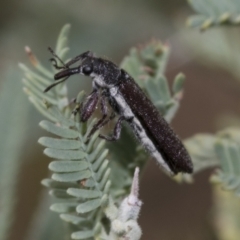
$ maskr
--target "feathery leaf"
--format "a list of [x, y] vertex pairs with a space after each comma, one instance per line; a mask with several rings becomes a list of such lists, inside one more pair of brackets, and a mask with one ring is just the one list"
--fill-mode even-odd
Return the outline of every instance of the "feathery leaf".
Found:
[[220, 0], [222, 1], [216, 0], [190, 0], [188, 1], [191, 6], [198, 14], [193, 16], [188, 19], [188, 25], [192, 27], [196, 27], [202, 29], [200, 30], [205, 30], [213, 26], [222, 25], [239, 25], [240, 23], [240, 5], [239, 1], [235, 0]]

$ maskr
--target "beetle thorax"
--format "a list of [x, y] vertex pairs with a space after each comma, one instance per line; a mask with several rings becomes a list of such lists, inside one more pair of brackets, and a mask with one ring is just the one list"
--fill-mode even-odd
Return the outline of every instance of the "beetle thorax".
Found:
[[99, 88], [105, 88], [109, 89], [113, 87], [115, 85], [111, 84], [108, 84], [105, 80], [106, 78], [102, 75], [97, 74], [93, 73], [91, 73], [90, 76], [92, 77], [93, 81], [93, 85]]

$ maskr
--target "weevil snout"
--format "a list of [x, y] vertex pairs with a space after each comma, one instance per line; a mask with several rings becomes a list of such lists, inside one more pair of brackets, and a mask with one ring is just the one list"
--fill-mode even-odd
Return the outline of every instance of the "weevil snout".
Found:
[[75, 67], [77, 68], [73, 68], [65, 69], [61, 71], [54, 75], [54, 79], [57, 80], [61, 79], [65, 77], [68, 77], [72, 75], [76, 74], [80, 72], [80, 67]]

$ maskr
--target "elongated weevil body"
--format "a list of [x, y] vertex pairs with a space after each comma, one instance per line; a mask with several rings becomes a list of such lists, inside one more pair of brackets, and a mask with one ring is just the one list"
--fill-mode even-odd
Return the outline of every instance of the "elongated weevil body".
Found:
[[[70, 76], [74, 74], [79, 74], [92, 77], [93, 92], [88, 96], [81, 109], [81, 115], [80, 120], [83, 122], [87, 121], [93, 114], [100, 100], [102, 116], [94, 126], [90, 133], [89, 137], [97, 130], [105, 125], [117, 115], [119, 116], [113, 131], [113, 136], [98, 136], [109, 141], [113, 141], [119, 139], [123, 121], [127, 122], [132, 129], [135, 136], [143, 146], [156, 160], [164, 170], [170, 174], [177, 174], [178, 172], [193, 173], [193, 167], [191, 159], [182, 142], [173, 131], [169, 125], [160, 114], [157, 109], [128, 73], [110, 61], [102, 58], [95, 57], [92, 52], [88, 51], [79, 55], [66, 63], [63, 63], [53, 51], [49, 49], [55, 57], [51, 59], [54, 63], [55, 68], [60, 70], [54, 77], [57, 81], [44, 90], [46, 92], [59, 83], [64, 81]], [[108, 114], [108, 108], [107, 101], [112, 110], [112, 114]], [[77, 62], [81, 63], [76, 67], [69, 67]], [[58, 67], [56, 57], [63, 65]]]

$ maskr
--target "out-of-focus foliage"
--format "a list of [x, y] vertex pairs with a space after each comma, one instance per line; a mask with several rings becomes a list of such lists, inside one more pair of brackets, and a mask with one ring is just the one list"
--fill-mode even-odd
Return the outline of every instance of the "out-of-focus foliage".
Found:
[[221, 25], [225, 24], [232, 25], [236, 25], [240, 24], [240, 2], [237, 0], [187, 0], [190, 2], [189, 3], [192, 7], [198, 14], [193, 16], [188, 19], [188, 25], [192, 27], [196, 27], [202, 29], [200, 30], [205, 30], [213, 26]]
[[21, 83], [18, 79], [18, 73], [12, 68], [8, 70], [8, 71], [4, 81], [1, 85], [0, 98], [0, 111], [1, 115], [0, 128], [0, 136], [1, 140], [0, 149], [0, 189], [1, 193], [0, 198], [0, 206], [1, 210], [0, 219], [0, 239], [7, 239], [9, 234], [9, 230], [14, 218], [14, 207], [15, 209], [17, 191], [16, 187], [18, 182], [21, 163], [20, 159], [21, 155], [21, 151], [24, 144], [25, 136], [27, 131], [26, 122], [28, 115], [29, 105], [25, 99], [24, 94], [20, 91], [21, 87]]
[[213, 189], [214, 193], [214, 205], [213, 209], [214, 217], [213, 215], [214, 225], [215, 231], [218, 239], [221, 240], [238, 240], [240, 235], [240, 203], [239, 198], [236, 198], [232, 192], [227, 191], [223, 189], [219, 185], [215, 185]]
[[199, 61], [205, 65], [210, 67], [213, 66], [217, 66], [227, 71], [234, 76], [238, 81], [240, 78], [240, 44], [239, 46], [240, 36], [238, 28], [234, 29], [227, 28], [225, 29], [214, 29], [203, 34], [201, 34], [194, 32], [190, 32], [186, 37], [186, 31], [182, 32], [181, 36], [183, 44], [187, 46], [190, 49], [189, 54], [197, 56]]
[[220, 133], [220, 138], [216, 141], [215, 145], [215, 149], [216, 155], [217, 155], [220, 162], [221, 170], [220, 170], [213, 176], [212, 180], [216, 181], [214, 182], [222, 183], [224, 189], [234, 191], [239, 198], [240, 194], [240, 130], [238, 129], [230, 129], [224, 131]]
[[[184, 141], [185, 145], [187, 148], [192, 158], [194, 167], [194, 174], [205, 169], [212, 167], [219, 167], [222, 169], [212, 176], [217, 182], [221, 182], [224, 187], [230, 190], [236, 191], [237, 195], [238, 195], [240, 184], [240, 168], [237, 166], [240, 166], [240, 157], [238, 154], [240, 143], [240, 129], [236, 128], [228, 128], [219, 132], [215, 135], [211, 134], [198, 134]], [[183, 179], [189, 181], [193, 178], [188, 175], [183, 174], [182, 177], [178, 177], [177, 180]]]
[[196, 173], [202, 170], [213, 166], [218, 166], [219, 164], [219, 160], [218, 162], [217, 156], [214, 150], [214, 145], [216, 141], [216, 136], [209, 134], [198, 134], [184, 141], [184, 142], [192, 158], [193, 163], [194, 167], [194, 173]]

